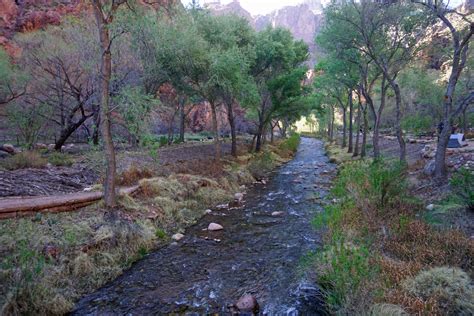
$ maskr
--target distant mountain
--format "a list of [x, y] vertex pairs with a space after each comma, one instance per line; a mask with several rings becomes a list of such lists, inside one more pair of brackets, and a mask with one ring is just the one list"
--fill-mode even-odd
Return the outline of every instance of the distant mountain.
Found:
[[239, 0], [235, 0], [228, 4], [221, 4], [220, 1], [208, 1], [204, 5], [215, 14], [221, 15], [226, 14], [234, 14], [246, 18], [255, 29], [259, 31], [270, 25], [274, 27], [283, 27], [289, 29], [295, 38], [305, 41], [309, 46], [311, 54], [311, 65], [315, 63], [318, 53], [315, 43], [315, 37], [321, 28], [323, 20], [322, 10], [323, 6], [321, 0], [306, 0], [301, 4], [293, 6], [287, 6], [272, 12], [266, 15], [253, 16], [241, 6]]

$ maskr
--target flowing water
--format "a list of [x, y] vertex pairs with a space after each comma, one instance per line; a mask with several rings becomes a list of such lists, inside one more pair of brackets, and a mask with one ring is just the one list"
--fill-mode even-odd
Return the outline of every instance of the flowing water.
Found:
[[[153, 252], [135, 264], [121, 276], [96, 292], [82, 299], [73, 314], [114, 314], [143, 315], [177, 313], [190, 314], [229, 313], [229, 305], [236, 302], [243, 294], [249, 293], [255, 296], [260, 306], [260, 313], [268, 315], [325, 315], [320, 296], [311, 269], [304, 269], [304, 258], [311, 251], [317, 250], [321, 245], [321, 234], [310, 225], [315, 212], [319, 212], [330, 185], [335, 166], [329, 163], [321, 141], [303, 137], [298, 152], [293, 160], [273, 172], [266, 184], [257, 184], [250, 188], [242, 207], [234, 209], [216, 209], [187, 230], [182, 240]], [[205, 230], [210, 222], [221, 224], [225, 230], [213, 232]], [[272, 216], [272, 212], [283, 212], [278, 216]]]

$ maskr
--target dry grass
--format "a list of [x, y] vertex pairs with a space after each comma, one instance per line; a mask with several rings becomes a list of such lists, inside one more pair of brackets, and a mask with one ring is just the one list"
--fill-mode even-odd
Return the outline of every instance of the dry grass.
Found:
[[150, 178], [154, 176], [153, 172], [150, 169], [146, 168], [139, 168], [134, 164], [132, 164], [129, 168], [121, 173], [118, 177], [118, 179], [117, 184], [123, 186], [128, 186], [136, 184], [142, 179], [146, 178]]
[[[473, 283], [468, 276], [474, 274], [474, 241], [460, 231], [436, 229], [420, 219], [420, 204], [410, 196], [407, 186], [403, 184], [403, 173], [399, 176], [394, 176], [386, 162], [382, 165], [358, 163], [346, 164], [340, 172], [333, 191], [339, 202], [327, 208], [325, 212], [316, 218], [315, 223], [319, 226], [326, 226], [328, 230], [325, 240], [328, 245], [325, 249], [332, 249], [341, 243], [353, 245], [352, 249], [361, 249], [365, 247], [370, 269], [364, 270], [364, 261], [345, 258], [344, 252], [331, 252], [328, 260], [324, 260], [324, 255], [317, 263], [322, 280], [330, 276], [333, 286], [329, 291], [330, 307], [337, 313], [384, 315], [404, 315], [408, 314], [425, 315], [472, 315], [474, 311]], [[347, 290], [347, 284], [353, 284], [354, 277], [360, 280], [358, 285]], [[395, 187], [384, 179], [397, 178]], [[334, 265], [342, 261], [345, 265]], [[381, 191], [386, 198], [381, 199]]]
[[135, 197], [127, 196], [120, 199], [120, 208], [110, 212], [103, 211], [100, 203], [76, 212], [45, 214], [27, 218], [0, 221], [0, 314], [12, 315], [33, 314], [62, 315], [71, 311], [76, 300], [120, 275], [125, 268], [151, 250], [158, 247], [168, 241], [168, 236], [183, 230], [202, 216], [207, 208], [232, 200], [234, 193], [239, 191], [241, 185], [255, 182], [248, 169], [253, 157], [246, 156], [218, 165], [201, 162], [195, 163], [191, 172], [147, 179], [142, 179], [153, 175], [147, 170], [143, 170], [133, 167], [121, 174], [120, 184], [129, 185], [138, 182], [141, 190]]
[[36, 151], [25, 151], [20, 153], [19, 153], [1, 161], [1, 167], [10, 170], [22, 169], [31, 168], [43, 168], [47, 166], [48, 161], [42, 157], [40, 153]]

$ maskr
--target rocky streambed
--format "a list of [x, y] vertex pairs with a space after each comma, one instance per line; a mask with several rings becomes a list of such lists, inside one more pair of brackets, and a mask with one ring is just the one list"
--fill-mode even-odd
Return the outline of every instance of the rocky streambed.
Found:
[[[260, 314], [314, 315], [325, 314], [319, 290], [315, 284], [313, 271], [304, 268], [304, 258], [311, 251], [317, 250], [321, 243], [321, 234], [310, 225], [315, 212], [321, 211], [324, 198], [328, 192], [335, 166], [329, 163], [321, 141], [303, 137], [295, 159], [274, 171], [267, 183], [254, 185], [245, 196], [242, 206], [233, 209], [216, 208], [187, 230], [180, 240], [150, 254], [135, 264], [121, 276], [79, 302], [73, 314], [81, 315], [110, 314], [142, 315], [175, 313], [184, 314], [228, 313], [237, 311], [235, 304], [243, 295], [250, 294], [258, 302]], [[224, 228], [215, 231], [207, 229], [210, 223], [217, 223]], [[255, 305], [246, 295], [247, 303]]]

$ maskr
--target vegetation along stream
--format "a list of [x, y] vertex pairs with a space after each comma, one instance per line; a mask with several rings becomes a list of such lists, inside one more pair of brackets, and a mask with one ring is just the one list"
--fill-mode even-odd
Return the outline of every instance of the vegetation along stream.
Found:
[[[301, 268], [304, 256], [320, 244], [320, 234], [311, 227], [311, 218], [322, 208], [318, 201], [327, 194], [335, 166], [329, 163], [324, 151], [322, 141], [303, 137], [295, 159], [275, 171], [266, 185], [255, 185], [246, 196], [243, 207], [233, 209], [215, 209], [187, 231], [184, 239], [152, 253], [134, 265], [119, 278], [79, 302], [74, 314], [141, 314], [229, 312], [229, 306], [245, 294], [252, 294], [257, 299], [262, 314], [324, 314], [319, 291], [310, 273]], [[225, 227], [220, 231], [205, 230], [212, 221]]]

